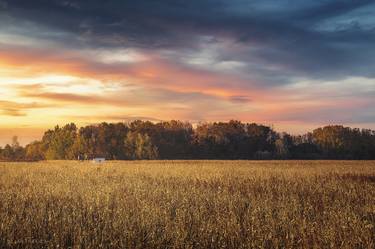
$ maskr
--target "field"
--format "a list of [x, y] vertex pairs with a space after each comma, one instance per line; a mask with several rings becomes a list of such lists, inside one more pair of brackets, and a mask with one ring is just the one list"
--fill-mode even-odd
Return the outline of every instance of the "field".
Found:
[[214, 248], [375, 248], [375, 161], [166, 161], [107, 162], [101, 165], [86, 162], [49, 161], [37, 163], [0, 163], [0, 248]]

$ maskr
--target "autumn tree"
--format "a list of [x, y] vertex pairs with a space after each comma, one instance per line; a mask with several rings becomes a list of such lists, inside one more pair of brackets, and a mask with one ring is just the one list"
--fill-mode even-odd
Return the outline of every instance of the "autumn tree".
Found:
[[128, 132], [124, 142], [124, 148], [125, 154], [128, 159], [157, 159], [158, 157], [158, 150], [156, 146], [152, 143], [151, 139], [147, 134], [143, 134], [134, 132]]
[[0, 149], [0, 160], [8, 160], [75, 159], [80, 155], [90, 158], [95, 157], [104, 157], [110, 160], [133, 159], [268, 159], [276, 158], [285, 159], [375, 159], [375, 131], [363, 129], [352, 128], [336, 125], [322, 127], [300, 136], [292, 136], [286, 133], [278, 134], [270, 127], [253, 123], [244, 123], [234, 120], [227, 122], [201, 123], [194, 129], [190, 123], [173, 120], [154, 123], [149, 121], [142, 121], [138, 120], [130, 123], [103, 123], [96, 125], [90, 125], [82, 127], [78, 130], [75, 124], [68, 124], [62, 127], [57, 126], [53, 129], [45, 132], [41, 141], [36, 141], [29, 144], [24, 148], [19, 144], [17, 137], [12, 138], [12, 143]]
[[42, 142], [40, 141], [35, 141], [25, 146], [25, 159], [27, 160], [36, 161], [45, 159], [44, 154], [42, 148]]
[[322, 158], [343, 159], [368, 159], [375, 158], [375, 135], [373, 131], [356, 129], [339, 125], [331, 125], [316, 129], [313, 132], [313, 141], [319, 148], [322, 152]]
[[19, 161], [24, 159], [25, 157], [25, 151], [23, 147], [19, 144], [17, 135], [12, 137], [12, 142], [10, 145], [8, 144], [1, 150], [0, 151], [0, 158], [1, 160], [12, 161]]
[[76, 137], [77, 128], [75, 124], [71, 123], [72, 124], [68, 124], [61, 128], [57, 125], [54, 130], [50, 130], [45, 133], [42, 139], [42, 148], [45, 150], [44, 155], [46, 159], [54, 160], [69, 159], [74, 159], [72, 156], [71, 149]]
[[275, 142], [275, 146], [276, 158], [281, 159], [286, 159], [290, 158], [291, 154], [291, 150], [293, 146], [293, 142], [292, 137], [288, 134], [284, 132], [284, 133], [279, 134], [278, 137]]

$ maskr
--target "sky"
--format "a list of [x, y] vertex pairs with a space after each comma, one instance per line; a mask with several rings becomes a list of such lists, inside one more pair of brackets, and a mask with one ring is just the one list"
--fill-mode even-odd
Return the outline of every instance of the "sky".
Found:
[[276, 130], [299, 134], [323, 125], [340, 124], [355, 127], [375, 129], [375, 1], [361, 0], [354, 1], [310, 0], [264, 0], [260, 1], [242, 0], [139, 0], [135, 1], [117, 0], [0, 0], [0, 145], [11, 141], [12, 135], [18, 135], [21, 143], [26, 143], [41, 137], [46, 129], [72, 122], [80, 126], [102, 122], [126, 122], [137, 119], [156, 121], [176, 119], [196, 123], [236, 119], [246, 122], [255, 122], [273, 126]]

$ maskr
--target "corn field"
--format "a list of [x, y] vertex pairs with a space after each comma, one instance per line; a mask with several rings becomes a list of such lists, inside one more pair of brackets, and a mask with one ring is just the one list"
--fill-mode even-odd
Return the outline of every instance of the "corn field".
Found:
[[375, 161], [128, 161], [109, 161], [103, 164], [94, 164], [90, 162], [55, 161], [32, 163], [10, 163], [0, 162], [0, 248], [172, 248], [375, 248]]

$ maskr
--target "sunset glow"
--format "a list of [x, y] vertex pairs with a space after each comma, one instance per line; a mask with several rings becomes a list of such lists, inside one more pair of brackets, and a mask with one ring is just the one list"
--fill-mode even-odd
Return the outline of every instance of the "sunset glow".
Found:
[[[375, 129], [375, 61], [373, 4], [362, 0], [352, 4], [335, 2], [341, 11], [330, 11], [334, 2], [326, 1], [297, 1], [292, 9], [278, 1], [220, 1], [220, 5], [209, 1], [204, 4], [199, 1], [191, 1], [185, 4], [153, 3], [146, 7], [148, 1], [138, 1], [131, 3], [120, 1], [15, 1], [0, 0], [0, 145], [10, 142], [12, 135], [18, 135], [22, 144], [41, 137], [44, 129], [72, 122], [82, 125], [101, 122], [122, 122], [136, 119], [153, 120], [185, 120], [194, 123], [206, 121], [227, 121], [231, 119], [272, 125], [279, 131], [301, 133], [317, 126], [334, 123]], [[314, 12], [314, 10], [327, 7], [326, 11]]]

